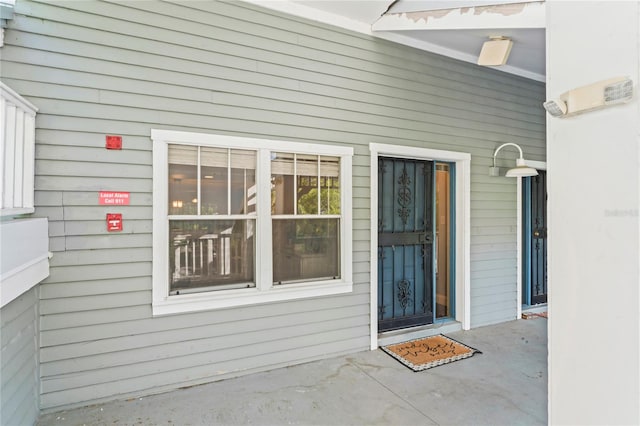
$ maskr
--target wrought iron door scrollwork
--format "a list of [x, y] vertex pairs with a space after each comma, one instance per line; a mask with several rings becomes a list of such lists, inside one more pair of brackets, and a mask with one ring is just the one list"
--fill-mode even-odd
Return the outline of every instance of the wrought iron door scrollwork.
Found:
[[398, 179], [398, 183], [400, 186], [397, 193], [398, 197], [397, 199], [398, 203], [401, 207], [397, 210], [398, 214], [402, 221], [403, 225], [407, 226], [406, 225], [410, 212], [409, 207], [412, 201], [412, 193], [410, 187], [412, 182], [407, 171], [405, 166], [402, 173]]
[[402, 307], [404, 311], [412, 300], [411, 295], [411, 285], [409, 281], [405, 279], [398, 281], [397, 285], [398, 289], [398, 293], [397, 297], [401, 307]]

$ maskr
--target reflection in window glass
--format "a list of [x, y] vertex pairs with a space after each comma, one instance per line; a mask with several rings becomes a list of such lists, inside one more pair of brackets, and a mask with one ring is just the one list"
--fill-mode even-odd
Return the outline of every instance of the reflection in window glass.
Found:
[[231, 209], [230, 214], [244, 214], [256, 212], [256, 157], [254, 152], [238, 150], [231, 150]]
[[318, 157], [314, 155], [296, 155], [296, 162], [297, 192], [296, 196], [297, 200], [297, 214], [318, 214]]
[[335, 279], [340, 277], [339, 228], [339, 218], [331, 219], [281, 219], [273, 220], [273, 279], [275, 283], [309, 281], [320, 279]]
[[228, 149], [201, 147], [201, 155], [201, 215], [228, 215]]
[[272, 214], [294, 214], [294, 154], [286, 153], [272, 153], [271, 168], [271, 210]]
[[255, 242], [254, 234], [255, 224], [254, 220], [200, 220], [194, 221], [172, 220], [170, 224], [169, 253], [170, 295], [200, 291], [255, 286], [254, 272]]
[[320, 160], [320, 190], [321, 194], [320, 199], [321, 214], [326, 214], [335, 215], [340, 214], [340, 201], [339, 168], [339, 158], [323, 156]]
[[[340, 166], [339, 157], [321, 156], [286, 153], [272, 153], [271, 170], [271, 184], [272, 188], [271, 201], [271, 213], [277, 215], [291, 214], [310, 215], [324, 214], [335, 215], [340, 214], [340, 177], [339, 172]], [[294, 203], [298, 209], [294, 212]]]
[[[311, 281], [319, 279], [335, 279], [340, 277], [339, 228], [339, 218], [323, 219], [321, 215], [340, 215], [340, 210], [339, 157], [281, 153], [273, 153], [272, 158], [272, 220], [273, 270], [274, 283], [279, 283]], [[308, 217], [297, 219], [280, 219], [277, 215], [295, 215]], [[318, 218], [308, 218], [313, 215]]]
[[169, 196], [168, 199], [168, 210], [169, 214], [178, 215], [196, 214], [196, 207], [191, 201], [197, 197], [197, 164], [198, 148], [189, 146], [177, 145], [169, 145], [168, 150], [168, 179]]

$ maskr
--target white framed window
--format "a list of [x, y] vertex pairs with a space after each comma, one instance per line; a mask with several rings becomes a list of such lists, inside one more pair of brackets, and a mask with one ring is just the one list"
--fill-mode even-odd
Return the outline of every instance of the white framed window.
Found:
[[151, 135], [153, 144], [153, 315], [172, 314], [352, 292], [351, 176], [353, 149], [347, 147], [162, 130], [153, 129]]

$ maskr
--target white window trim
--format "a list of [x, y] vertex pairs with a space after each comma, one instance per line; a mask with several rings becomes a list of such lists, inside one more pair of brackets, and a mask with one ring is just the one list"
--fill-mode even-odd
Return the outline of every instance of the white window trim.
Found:
[[370, 305], [371, 351], [378, 348], [378, 314], [377, 310], [378, 296], [377, 250], [378, 242], [378, 178], [377, 174], [378, 166], [378, 157], [382, 156], [451, 162], [455, 163], [456, 167], [455, 192], [456, 202], [455, 222], [456, 248], [455, 273], [456, 278], [455, 289], [455, 320], [461, 323], [463, 330], [471, 329], [470, 256], [470, 191], [471, 155], [468, 153], [375, 143], [370, 143], [371, 155], [370, 159], [371, 221], [370, 272], [371, 298]]
[[[153, 145], [153, 261], [152, 308], [154, 316], [209, 310], [348, 293], [353, 290], [352, 271], [352, 164], [353, 148], [348, 147], [208, 134], [152, 129], [151, 134]], [[271, 235], [270, 203], [270, 185], [270, 169], [261, 165], [270, 163], [270, 151], [333, 156], [340, 156], [341, 194], [340, 248], [341, 252], [341, 279], [289, 284], [274, 287], [272, 281], [271, 240], [267, 238], [256, 238], [255, 275], [256, 287], [252, 288], [213, 291], [169, 296], [168, 249], [168, 148], [168, 144], [182, 144], [252, 150], [256, 150], [258, 154], [257, 174], [258, 200], [256, 220], [256, 235]]]

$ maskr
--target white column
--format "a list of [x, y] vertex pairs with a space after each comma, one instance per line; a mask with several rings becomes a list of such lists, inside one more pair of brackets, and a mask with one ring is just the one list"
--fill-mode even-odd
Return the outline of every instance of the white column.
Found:
[[547, 115], [547, 141], [549, 222], [549, 423], [555, 425], [640, 424], [640, 246], [638, 213], [640, 194], [639, 170], [640, 114], [638, 87], [640, 80], [640, 2], [575, 2], [547, 0], [547, 99], [557, 98], [563, 92], [612, 77], [627, 76], [633, 80], [636, 94], [630, 103], [566, 118], [553, 118]]

